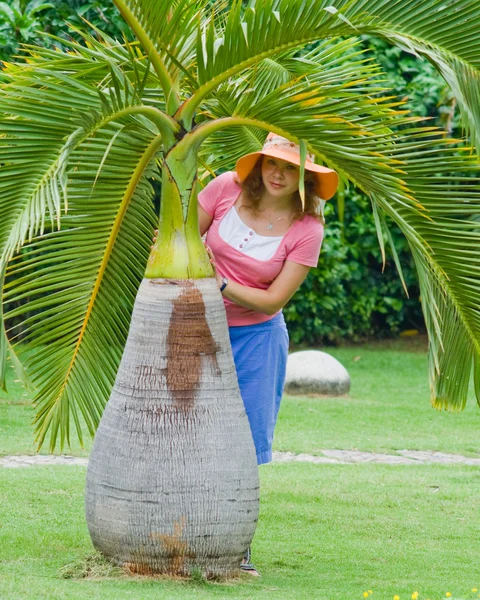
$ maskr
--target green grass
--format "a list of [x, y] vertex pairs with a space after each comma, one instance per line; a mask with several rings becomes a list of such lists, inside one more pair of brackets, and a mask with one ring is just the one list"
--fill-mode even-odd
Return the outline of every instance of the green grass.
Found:
[[359, 348], [328, 349], [346, 368], [351, 378], [351, 392], [347, 398], [306, 398], [286, 396], [283, 400], [276, 431], [275, 450], [317, 454], [322, 449], [352, 449], [390, 453], [396, 450], [432, 450], [478, 456], [479, 452], [480, 410], [474, 398], [473, 392], [465, 410], [459, 413], [434, 410], [430, 403], [426, 353]]
[[92, 552], [83, 514], [83, 490], [85, 469], [80, 467], [42, 467], [0, 471], [0, 598], [7, 600], [101, 599], [105, 600], [130, 599], [251, 598], [337, 600], [361, 599], [365, 590], [373, 590], [372, 599], [391, 599], [397, 593], [402, 600], [419, 590], [421, 599], [439, 600], [449, 590], [455, 599], [477, 597], [469, 590], [480, 587], [480, 567], [478, 562], [480, 470], [470, 467], [425, 466], [273, 464], [261, 469], [262, 495], [261, 514], [254, 547], [255, 562], [262, 573], [261, 579], [245, 576], [229, 584], [156, 580], [149, 578], [131, 578], [99, 569], [97, 577], [65, 579], [61, 577], [62, 570], [83, 562]]
[[[254, 543], [254, 559], [263, 576], [258, 579], [245, 576], [227, 583], [192, 582], [130, 577], [92, 558], [93, 551], [84, 519], [83, 496], [85, 469], [80, 467], [36, 467], [20, 469], [0, 469], [0, 600], [123, 600], [228, 598], [287, 600], [362, 600], [364, 591], [372, 590], [371, 600], [409, 599], [418, 590], [418, 600], [441, 600], [450, 591], [452, 600], [471, 600], [480, 596], [471, 589], [480, 588], [479, 542], [480, 536], [480, 469], [462, 465], [383, 465], [379, 464], [323, 465], [292, 463], [267, 465], [261, 468], [261, 515]], [[353, 382], [349, 398], [326, 399], [285, 397], [281, 411], [276, 439], [276, 449], [311, 453], [330, 448], [391, 452], [400, 449], [425, 449], [479, 456], [480, 411], [472, 401], [461, 414], [440, 413], [430, 408], [425, 352], [372, 347], [329, 349], [348, 368]], [[0, 455], [33, 453], [32, 410], [28, 397], [15, 384], [9, 395], [0, 396]], [[88, 454], [77, 446], [72, 452]]]
[[[0, 391], [0, 456], [11, 455], [36, 454], [34, 427], [33, 423], [35, 414], [31, 399], [31, 395], [17, 382], [13, 380], [13, 373], [7, 379], [7, 393]], [[64, 452], [80, 456], [87, 456], [92, 444], [91, 439], [85, 429], [84, 438], [85, 449], [82, 449], [74, 431], [72, 431], [71, 448], [65, 448]], [[48, 454], [49, 437], [47, 437], [44, 446], [41, 450], [40, 454]], [[55, 454], [61, 454], [59, 449]]]

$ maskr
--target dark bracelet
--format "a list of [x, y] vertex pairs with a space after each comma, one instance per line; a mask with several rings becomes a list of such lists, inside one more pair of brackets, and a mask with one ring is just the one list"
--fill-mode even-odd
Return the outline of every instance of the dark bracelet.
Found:
[[222, 284], [220, 288], [220, 292], [224, 292], [223, 291], [226, 287], [228, 284], [228, 279], [225, 277], [223, 277], [222, 280]]

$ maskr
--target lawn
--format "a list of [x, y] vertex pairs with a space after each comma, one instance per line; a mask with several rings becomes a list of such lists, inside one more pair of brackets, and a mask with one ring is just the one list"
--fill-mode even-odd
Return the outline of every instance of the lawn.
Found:
[[455, 600], [478, 597], [470, 590], [480, 587], [479, 544], [480, 534], [479, 521], [480, 471], [472, 467], [363, 465], [272, 464], [261, 469], [262, 493], [261, 515], [254, 546], [255, 561], [262, 574], [261, 579], [247, 576], [228, 584], [171, 582], [146, 578], [130, 579], [122, 575], [89, 579], [62, 579], [61, 568], [76, 566], [92, 552], [83, 516], [83, 489], [85, 469], [81, 467], [45, 467], [0, 470], [0, 598], [7, 600], [101, 599], [105, 600], [132, 599], [249, 598], [339, 600], [362, 599], [365, 591], [372, 590], [372, 600], [391, 599], [397, 594], [404, 600], [418, 590], [420, 599], [440, 600], [449, 591]]
[[430, 401], [426, 352], [414, 352], [397, 349], [379, 349], [374, 346], [334, 349], [327, 350], [345, 366], [351, 377], [351, 391], [347, 398], [295, 398], [286, 396], [283, 401], [276, 432], [275, 449], [285, 451], [316, 454], [321, 449], [352, 449], [390, 453], [396, 450], [431, 450], [475, 456], [479, 455], [480, 410], [474, 398], [473, 387], [465, 410], [458, 413], [433, 410]]
[[[267, 465], [261, 468], [261, 515], [254, 543], [254, 558], [262, 578], [243, 577], [228, 583], [191, 582], [129, 577], [98, 565], [95, 576], [81, 577], [84, 563], [93, 552], [83, 516], [84, 467], [36, 467], [20, 469], [0, 468], [0, 600], [111, 599], [174, 599], [219, 598], [301, 600], [361, 600], [365, 594], [375, 600], [409, 599], [418, 591], [418, 600], [449, 598], [456, 600], [479, 598], [480, 580], [479, 546], [480, 532], [480, 468], [462, 465], [383, 465], [379, 464], [325, 465], [291, 463]], [[472, 401], [463, 414], [436, 413], [429, 404], [425, 353], [363, 347], [331, 350], [349, 370], [353, 382], [349, 399], [284, 398], [277, 435], [276, 449], [311, 453], [326, 448], [357, 449], [393, 452], [398, 449], [429, 449], [479, 456], [480, 412]], [[0, 400], [0, 454], [33, 452], [30, 421], [33, 412], [18, 386]]]

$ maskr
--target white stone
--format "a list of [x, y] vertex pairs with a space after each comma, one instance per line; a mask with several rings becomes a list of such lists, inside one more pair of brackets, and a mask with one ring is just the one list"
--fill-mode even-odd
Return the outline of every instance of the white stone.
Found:
[[294, 352], [288, 356], [285, 389], [286, 393], [295, 395], [312, 394], [327, 396], [338, 396], [348, 394], [350, 387], [350, 378], [346, 369], [335, 358], [324, 352], [313, 350]]

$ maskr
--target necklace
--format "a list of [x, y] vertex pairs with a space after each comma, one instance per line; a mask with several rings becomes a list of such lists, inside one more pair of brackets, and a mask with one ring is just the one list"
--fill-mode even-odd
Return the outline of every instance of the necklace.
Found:
[[[266, 223], [266, 229], [268, 230], [272, 230], [274, 225], [278, 220], [283, 219], [283, 216], [282, 216], [280, 217], [279, 217], [273, 221], [269, 221], [267, 225]], [[268, 217], [267, 218], [268, 220]]]

